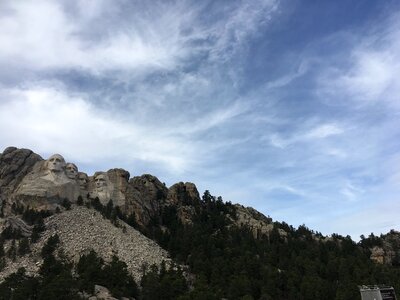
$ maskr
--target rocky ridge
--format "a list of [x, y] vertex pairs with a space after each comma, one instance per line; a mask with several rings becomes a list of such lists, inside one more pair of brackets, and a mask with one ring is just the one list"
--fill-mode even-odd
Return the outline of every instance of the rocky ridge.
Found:
[[[45, 219], [46, 228], [38, 242], [31, 245], [32, 253], [18, 258], [13, 262], [8, 259], [7, 266], [0, 274], [0, 280], [20, 267], [26, 268], [28, 274], [36, 274], [42, 262], [39, 252], [49, 237], [57, 233], [60, 238], [60, 249], [71, 262], [76, 262], [81, 255], [93, 249], [107, 262], [114, 255], [127, 264], [129, 270], [136, 280], [140, 279], [143, 265], [159, 264], [164, 260], [169, 260], [168, 253], [151, 240], [132, 227], [120, 220], [117, 227], [95, 210], [76, 205], [79, 198], [86, 204], [96, 199], [105, 207], [110, 199], [125, 216], [132, 216], [139, 227], [146, 228], [151, 224], [156, 224], [164, 209], [172, 206], [176, 211], [178, 219], [185, 225], [191, 225], [197, 209], [201, 204], [201, 199], [195, 184], [188, 182], [179, 182], [168, 188], [157, 177], [147, 174], [130, 178], [130, 173], [123, 169], [111, 169], [107, 171], [99, 171], [91, 176], [79, 171], [75, 164], [66, 162], [61, 155], [55, 154], [45, 160], [30, 150], [8, 147], [0, 155], [0, 183], [1, 213], [0, 224], [4, 229], [7, 225], [22, 232], [22, 236], [30, 237], [33, 226], [27, 225], [15, 211], [15, 207], [49, 211], [54, 214]], [[272, 219], [251, 208], [235, 204], [236, 216], [231, 218], [232, 225], [250, 228], [255, 238], [270, 234], [274, 227]], [[72, 203], [72, 210], [65, 210], [62, 203], [68, 199]], [[278, 228], [280, 236], [285, 236], [286, 232]], [[6, 242], [5, 251], [10, 247], [10, 242]], [[161, 230], [169, 231], [160, 224]]]

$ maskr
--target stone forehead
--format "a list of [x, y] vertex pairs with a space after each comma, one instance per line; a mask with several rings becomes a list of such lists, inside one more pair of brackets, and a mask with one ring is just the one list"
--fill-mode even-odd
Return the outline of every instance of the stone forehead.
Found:
[[107, 174], [104, 172], [96, 172], [94, 175], [94, 179], [98, 178], [99, 177], [107, 178]]
[[78, 169], [76, 165], [73, 163], [67, 163], [66, 166], [67, 168], [72, 166], [73, 168], [77, 170]]
[[78, 174], [78, 178], [83, 178], [88, 179], [88, 175], [86, 173], [80, 172]]
[[47, 159], [50, 160], [54, 158], [58, 158], [63, 162], [65, 162], [65, 160], [63, 156], [59, 154], [54, 154]]

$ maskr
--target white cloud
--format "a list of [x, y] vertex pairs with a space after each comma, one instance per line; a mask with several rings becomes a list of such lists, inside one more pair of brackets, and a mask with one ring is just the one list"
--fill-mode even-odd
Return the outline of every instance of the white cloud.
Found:
[[[276, 1], [259, 1], [255, 4], [245, 4], [234, 9], [227, 18], [208, 24], [204, 24], [198, 20], [203, 8], [199, 5], [195, 6], [183, 1], [172, 3], [155, 2], [150, 5], [143, 2], [122, 3], [91, 2], [86, 5], [86, 1], [71, 2], [78, 5], [78, 12], [71, 13], [61, 1], [39, 0], [34, 2], [20, 1], [7, 1], [1, 5], [4, 12], [0, 15], [0, 63], [36, 70], [59, 69], [72, 69], [85, 70], [95, 74], [101, 74], [106, 71], [127, 71], [137, 73], [148, 73], [154, 70], [170, 70], [180, 66], [181, 62], [206, 51], [211, 51], [225, 56], [228, 47], [238, 48], [248, 34], [252, 34], [260, 23], [271, 17], [265, 11], [274, 9]], [[135, 5], [134, 9], [124, 13], [125, 5]], [[109, 29], [103, 24], [109, 24]]]
[[322, 139], [330, 136], [339, 135], [343, 133], [343, 129], [338, 125], [333, 123], [329, 124], [323, 124], [311, 129], [308, 133], [304, 134], [304, 138], [315, 139]]
[[353, 239], [358, 240], [361, 234], [368, 235], [373, 232], [377, 235], [388, 232], [392, 229], [398, 229], [399, 224], [398, 221], [400, 217], [398, 199], [392, 198], [394, 199], [387, 199], [373, 202], [375, 203], [371, 205], [359, 205], [352, 210], [333, 219], [329, 224], [329, 229], [332, 233], [334, 230], [342, 234], [351, 235]]
[[40, 153], [47, 153], [50, 149], [54, 152], [65, 153], [70, 159], [86, 163], [94, 163], [98, 160], [114, 159], [119, 165], [125, 160], [129, 161], [140, 160], [163, 165], [172, 172], [182, 172], [193, 165], [196, 157], [199, 153], [191, 142], [166, 134], [163, 130], [153, 131], [142, 127], [134, 122], [119, 121], [117, 115], [111, 116], [105, 111], [100, 110], [81, 98], [69, 95], [65, 91], [49, 87], [32, 87], [24, 89], [13, 89], [2, 92], [0, 108], [0, 128], [1, 144], [3, 148], [12, 145], [23, 147], [28, 147]]
[[356, 186], [352, 183], [348, 181], [349, 182], [346, 182], [344, 187], [340, 190], [340, 193], [345, 196], [347, 200], [351, 201], [355, 201], [359, 199], [359, 196], [363, 194], [365, 192], [363, 189]]
[[[272, 134], [267, 138], [272, 146], [283, 149], [293, 144], [306, 142], [309, 143], [315, 142], [317, 140], [323, 139], [334, 136], [343, 134], [344, 130], [340, 124], [334, 123], [325, 123], [314, 126], [310, 129], [305, 130], [292, 134], [292, 136], [287, 138], [283, 138], [277, 134]], [[333, 151], [328, 151], [331, 153]], [[266, 139], [266, 137], [263, 138]]]
[[[330, 103], [342, 103], [346, 105], [350, 103], [360, 106], [371, 105], [379, 103], [387, 106], [392, 109], [400, 109], [400, 79], [397, 72], [400, 68], [400, 29], [399, 14], [395, 14], [384, 23], [374, 26], [374, 31], [360, 38], [353, 37], [348, 39], [350, 53], [341, 53], [342, 57], [340, 61], [335, 63], [335, 67], [330, 66], [324, 69], [319, 76], [320, 90], [323, 97], [328, 96]], [[340, 35], [337, 39], [342, 39]]]

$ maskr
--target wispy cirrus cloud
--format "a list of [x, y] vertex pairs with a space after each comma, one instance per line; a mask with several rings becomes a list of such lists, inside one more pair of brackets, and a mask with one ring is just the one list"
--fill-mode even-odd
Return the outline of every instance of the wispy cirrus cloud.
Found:
[[[332, 102], [345, 103], [349, 101], [358, 106], [372, 105], [379, 104], [387, 105], [391, 108], [399, 109], [400, 101], [398, 95], [400, 91], [400, 81], [397, 75], [397, 71], [400, 67], [400, 29], [399, 14], [395, 12], [383, 22], [379, 25], [374, 27], [363, 37], [356, 36], [353, 34], [346, 35], [347, 43], [350, 44], [346, 50], [351, 53], [342, 53], [345, 64], [339, 64], [334, 67], [330, 67], [326, 68], [319, 81], [321, 89], [322, 95], [329, 98]], [[351, 43], [351, 40], [356, 40], [356, 43]], [[340, 34], [337, 39], [343, 38]]]
[[212, 52], [215, 59], [227, 58], [228, 48], [237, 50], [247, 37], [255, 32], [259, 24], [268, 20], [276, 5], [275, 1], [258, 1], [252, 4], [234, 5], [224, 18], [214, 18], [205, 23], [201, 19], [207, 4], [194, 4], [187, 1], [177, 1], [168, 4], [162, 1], [148, 3], [139, 1], [115, 3], [111, 4], [104, 1], [95, 2], [77, 1], [70, 3], [66, 1], [57, 2], [45, 0], [41, 0], [34, 3], [5, 1], [0, 6], [5, 13], [0, 15], [0, 42], [2, 46], [0, 50], [1, 64], [9, 63], [37, 70], [60, 69], [72, 69], [85, 70], [97, 75], [107, 71], [149, 72], [157, 70], [169, 71], [182, 66], [189, 59]]
[[269, 139], [272, 146], [280, 148], [284, 148], [295, 143], [308, 142], [328, 138], [332, 136], [340, 135], [344, 133], [343, 126], [336, 123], [322, 123], [306, 129], [302, 132], [298, 132], [292, 133], [292, 137], [284, 138], [275, 133], [264, 137], [264, 139]]

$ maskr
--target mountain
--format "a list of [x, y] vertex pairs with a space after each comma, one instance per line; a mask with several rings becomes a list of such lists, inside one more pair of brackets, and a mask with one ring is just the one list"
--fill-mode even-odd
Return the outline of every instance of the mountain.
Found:
[[336, 234], [326, 237], [303, 226], [295, 228], [285, 223], [276, 222], [252, 208], [228, 202], [205, 191], [201, 198], [195, 184], [179, 182], [168, 188], [154, 176], [147, 174], [130, 178], [130, 173], [122, 169], [112, 169], [105, 172], [97, 172], [91, 176], [79, 171], [77, 165], [65, 161], [62, 155], [56, 154], [45, 160], [30, 150], [9, 147], [0, 154], [0, 231], [0, 299], [112, 299], [116, 298], [145, 299], [360, 299], [357, 285], [385, 283], [400, 289], [400, 234], [393, 230], [386, 235], [362, 237], [359, 243]]

